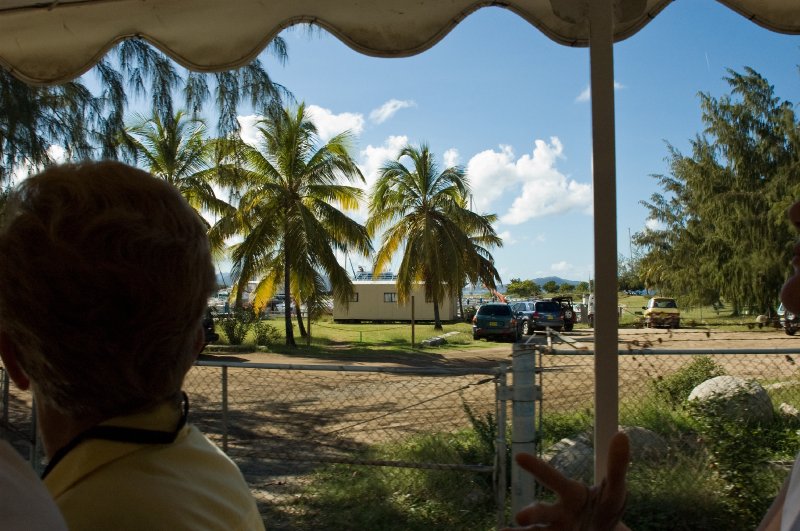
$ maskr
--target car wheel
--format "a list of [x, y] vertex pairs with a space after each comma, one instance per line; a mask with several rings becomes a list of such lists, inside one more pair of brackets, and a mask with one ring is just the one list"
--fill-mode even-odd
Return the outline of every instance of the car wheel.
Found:
[[794, 336], [797, 330], [797, 328], [793, 326], [789, 326], [785, 327], [785, 332], [787, 335]]
[[479, 340], [480, 338], [479, 334], [473, 333], [473, 340]]
[[522, 325], [522, 331], [523, 335], [530, 335], [531, 331], [529, 324], [529, 321], [525, 320]]
[[564, 325], [564, 330], [568, 332], [572, 331], [574, 327], [574, 324], [572, 323], [568, 323]]

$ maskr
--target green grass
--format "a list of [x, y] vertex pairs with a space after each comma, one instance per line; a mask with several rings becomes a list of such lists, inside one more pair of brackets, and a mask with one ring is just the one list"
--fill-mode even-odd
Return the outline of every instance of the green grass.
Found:
[[[312, 343], [306, 346], [306, 339], [300, 337], [297, 323], [293, 319], [293, 328], [296, 342], [303, 347], [304, 351], [322, 355], [346, 348], [352, 355], [367, 354], [374, 351], [391, 352], [409, 352], [412, 348], [412, 328], [410, 323], [371, 323], [357, 324], [333, 322], [329, 315], [311, 324]], [[699, 308], [681, 308], [681, 327], [706, 330], [747, 331], [772, 331], [772, 326], [758, 326], [753, 315], [732, 316], [730, 308], [715, 309], [710, 306]], [[414, 334], [414, 351], [421, 351], [421, 341], [449, 332], [459, 332], [447, 338], [447, 343], [439, 347], [430, 347], [423, 349], [429, 351], [446, 351], [450, 349], [481, 349], [495, 346], [499, 343], [484, 340], [474, 341], [471, 335], [471, 324], [464, 322], [444, 323], [442, 331], [435, 331], [432, 323], [416, 323]], [[636, 328], [642, 325], [642, 307], [646, 305], [649, 297], [619, 294], [619, 303], [623, 308], [619, 328]], [[274, 317], [268, 321], [277, 331], [277, 338], [269, 347], [270, 352], [289, 353], [296, 351], [285, 346], [285, 326], [282, 318]], [[256, 344], [253, 331], [246, 336], [242, 349], [255, 348]], [[218, 344], [227, 345], [227, 339], [218, 326], [216, 331], [222, 335]], [[578, 330], [589, 328], [584, 324], [579, 323], [574, 327]]]
[[[767, 325], [759, 326], [756, 322], [757, 315], [732, 315], [732, 307], [726, 306], [717, 309], [712, 306], [694, 307], [681, 306], [681, 328], [692, 328], [735, 331], [759, 330], [768, 331], [775, 329]], [[620, 321], [620, 328], [627, 328], [641, 326], [643, 308], [649, 300], [650, 296], [630, 296], [620, 292], [619, 297], [619, 305], [624, 307]]]
[[[493, 530], [495, 515], [490, 475], [470, 472], [426, 469], [377, 467], [335, 464], [320, 468], [301, 497], [302, 511], [298, 528], [309, 529], [318, 527], [330, 530], [371, 529], [392, 531], [465, 530]], [[364, 453], [363, 458], [420, 463], [476, 463], [475, 458], [486, 460], [485, 449], [474, 431], [467, 429], [457, 433], [433, 433], [417, 435], [399, 443], [373, 446]]]
[[[353, 359], [378, 354], [393, 355], [402, 353], [410, 356], [445, 351], [449, 349], [483, 349], [498, 346], [495, 342], [473, 341], [470, 323], [459, 322], [443, 324], [443, 330], [437, 331], [431, 323], [414, 324], [414, 347], [412, 348], [412, 328], [410, 323], [367, 323], [363, 324], [343, 323], [336, 323], [327, 317], [311, 323], [311, 342], [308, 346], [306, 338], [301, 338], [297, 324], [293, 319], [293, 330], [296, 343], [301, 347], [304, 355], [340, 359], [344, 357]], [[277, 340], [265, 347], [258, 347], [275, 353], [292, 354], [298, 351], [285, 345], [285, 324], [282, 318], [266, 319], [278, 332]], [[436, 347], [421, 347], [421, 341], [450, 332], [458, 333], [447, 337], [447, 344]], [[251, 329], [244, 340], [241, 350], [256, 349], [254, 333]], [[221, 335], [217, 345], [227, 345], [227, 339], [218, 325], [217, 332]], [[208, 350], [213, 351], [213, 344]]]

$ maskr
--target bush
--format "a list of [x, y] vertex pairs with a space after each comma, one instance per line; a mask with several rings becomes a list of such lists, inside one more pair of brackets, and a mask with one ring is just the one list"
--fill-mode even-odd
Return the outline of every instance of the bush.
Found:
[[477, 306], [473, 305], [468, 306], [464, 307], [464, 322], [471, 323], [477, 312]]
[[[384, 531], [428, 531], [432, 529], [459, 529], [481, 531], [495, 529], [495, 514], [491, 475], [446, 469], [398, 468], [336, 464], [319, 468], [299, 499], [303, 506], [297, 528], [322, 528], [332, 531], [356, 529], [378, 529]], [[491, 414], [481, 418], [471, 413], [475, 429], [467, 429], [454, 433], [424, 433], [413, 436], [403, 441], [370, 446], [364, 449], [363, 459], [417, 463], [490, 464], [494, 461], [493, 419]]]
[[279, 342], [282, 336], [275, 326], [262, 320], [258, 320], [254, 323], [253, 328], [256, 345], [260, 345], [264, 346]]
[[720, 492], [729, 510], [741, 524], [741, 528], [755, 528], [768, 508], [777, 489], [777, 480], [767, 465], [776, 436], [775, 430], [770, 426], [731, 420], [724, 414], [724, 410], [728, 405], [724, 399], [705, 400], [702, 405], [692, 405], [690, 409], [697, 423], [701, 439], [708, 451], [711, 465], [726, 485]]
[[656, 378], [652, 383], [657, 394], [670, 405], [675, 408], [683, 404], [693, 389], [702, 382], [714, 377], [725, 375], [725, 369], [707, 356], [695, 356], [692, 361], [671, 375]]
[[255, 319], [255, 314], [252, 309], [248, 309], [238, 308], [219, 320], [219, 325], [222, 332], [226, 337], [230, 345], [241, 345], [254, 323]]

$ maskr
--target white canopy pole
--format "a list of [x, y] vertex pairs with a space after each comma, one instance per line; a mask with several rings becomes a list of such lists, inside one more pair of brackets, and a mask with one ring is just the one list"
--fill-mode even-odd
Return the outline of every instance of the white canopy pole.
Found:
[[595, 309], [595, 481], [604, 478], [610, 437], [618, 430], [618, 362], [617, 253], [614, 96], [613, 42], [613, 25], [614, 9], [613, 0], [588, 0], [590, 33], [591, 102], [592, 110], [594, 234]]

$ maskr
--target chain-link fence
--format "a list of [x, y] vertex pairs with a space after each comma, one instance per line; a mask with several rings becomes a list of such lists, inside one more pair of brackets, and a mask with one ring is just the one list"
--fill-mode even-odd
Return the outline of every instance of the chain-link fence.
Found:
[[[630, 343], [619, 352], [619, 420], [633, 444], [625, 522], [634, 530], [665, 529], [754, 529], [784, 481], [796, 453], [800, 450], [800, 376], [797, 364], [800, 347], [776, 348], [765, 341], [763, 346], [740, 347], [734, 341], [721, 348], [713, 335], [697, 333], [710, 348], [664, 348], [658, 340]], [[538, 451], [559, 469], [582, 482], [593, 479], [594, 351], [555, 341], [550, 348], [541, 348], [535, 353], [541, 400], [536, 405]]]
[[[509, 446], [514, 438], [506, 404], [526, 386], [506, 386], [506, 368], [467, 369], [261, 364], [202, 360], [188, 374], [185, 387], [191, 400], [190, 419], [239, 464], [271, 529], [491, 529], [508, 522]], [[795, 360], [800, 348], [725, 348], [709, 340], [717, 348], [664, 348], [657, 342], [631, 342], [619, 354], [619, 385], [620, 423], [631, 435], [633, 451], [625, 522], [635, 529], [741, 529], [753, 527], [785, 477], [800, 443], [800, 379]], [[529, 349], [534, 357], [535, 391], [535, 449], [568, 475], [589, 482], [593, 469], [592, 428], [594, 420], [594, 354], [590, 347], [551, 340], [550, 344]], [[9, 387], [3, 378], [3, 432], [26, 456], [36, 449], [30, 395]], [[724, 402], [688, 400], [690, 392], [705, 380], [721, 376], [731, 386]]]
[[[505, 488], [496, 488], [497, 483], [506, 485], [505, 430], [497, 430], [498, 415], [503, 426], [505, 409], [496, 398], [505, 377], [505, 369], [463, 369], [266, 364], [200, 360], [189, 372], [184, 386], [190, 401], [190, 420], [237, 462], [253, 492], [270, 529], [349, 529], [370, 526], [369, 519], [377, 521], [377, 528], [411, 529], [423, 526], [436, 529], [491, 529], [505, 520]], [[36, 455], [38, 443], [33, 424], [30, 394], [4, 386], [4, 434], [25, 455]], [[420, 518], [419, 525], [407, 517], [416, 511], [437, 513]], [[31, 458], [35, 467], [41, 468], [41, 455]]]
[[[190, 371], [185, 386], [192, 400], [191, 419], [239, 464], [272, 528], [311, 528], [319, 524], [330, 528], [332, 505], [362, 489], [373, 491], [374, 500], [350, 500], [350, 503], [392, 503], [383, 497], [386, 491], [401, 496], [417, 496], [421, 489], [410, 488], [408, 483], [432, 481], [450, 489], [446, 496], [462, 491], [463, 500], [483, 505], [490, 516], [497, 502], [494, 441], [476, 438], [475, 421], [480, 427], [497, 421], [496, 393], [502, 369], [416, 369], [385, 367], [351, 367], [210, 362], [203, 361]], [[338, 509], [347, 512], [344, 502]], [[352, 484], [362, 480], [360, 488]]]

